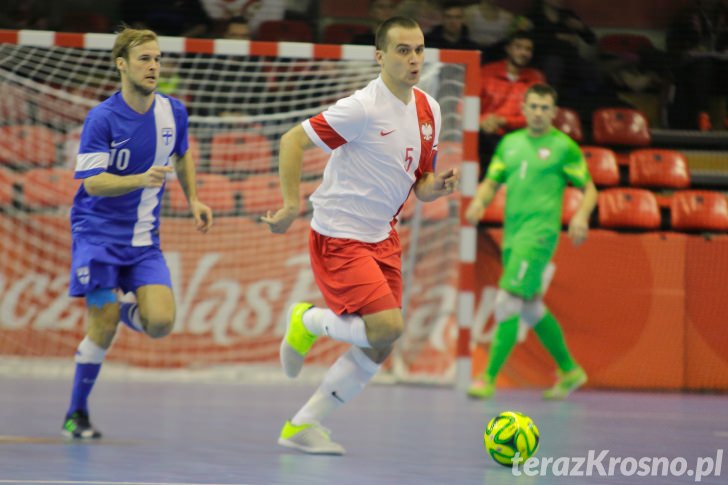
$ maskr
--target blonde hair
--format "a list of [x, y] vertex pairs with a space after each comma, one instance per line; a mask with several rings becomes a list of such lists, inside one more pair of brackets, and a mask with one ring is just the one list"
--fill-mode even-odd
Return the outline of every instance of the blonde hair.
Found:
[[145, 29], [134, 29], [124, 25], [120, 31], [119, 31], [112, 49], [112, 61], [115, 65], [117, 57], [121, 57], [128, 60], [129, 52], [131, 49], [139, 45], [152, 41], [157, 41], [157, 34], [151, 30]]

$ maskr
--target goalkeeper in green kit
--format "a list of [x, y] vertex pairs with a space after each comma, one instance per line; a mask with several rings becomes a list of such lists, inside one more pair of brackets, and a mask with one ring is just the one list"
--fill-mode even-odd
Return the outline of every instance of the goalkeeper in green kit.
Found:
[[557, 383], [543, 394], [545, 399], [563, 399], [587, 381], [587, 375], [570, 354], [560, 324], [543, 303], [542, 276], [556, 249], [561, 229], [563, 191], [568, 182], [585, 192], [581, 204], [569, 224], [568, 233], [574, 244], [581, 244], [587, 237], [589, 217], [597, 202], [597, 193], [578, 145], [566, 135], [551, 125], [556, 112], [557, 92], [546, 84], [536, 84], [526, 92], [522, 109], [527, 122], [526, 128], [510, 133], [503, 138], [497, 148], [485, 178], [464, 215], [470, 224], [477, 225], [501, 184], [507, 185], [502, 256], [503, 269], [495, 305], [496, 327], [491, 345], [486, 370], [468, 389], [468, 395], [477, 398], [489, 398], [494, 394], [496, 376], [516, 343], [520, 319], [532, 328], [558, 365]]

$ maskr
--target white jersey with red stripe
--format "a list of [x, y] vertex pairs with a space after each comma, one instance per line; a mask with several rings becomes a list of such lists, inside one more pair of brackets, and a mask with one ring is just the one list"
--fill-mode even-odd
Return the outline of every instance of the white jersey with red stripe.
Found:
[[424, 174], [433, 170], [441, 123], [440, 107], [436, 100], [418, 88], [413, 88], [413, 97], [406, 105], [389, 90], [379, 76], [353, 95], [342, 99], [325, 111], [303, 122], [302, 127], [316, 145], [331, 154], [323, 175], [323, 181], [311, 197], [314, 211], [311, 225], [314, 230], [328, 237], [348, 238], [366, 242], [380, 242], [388, 237], [392, 223], [408, 196], [415, 182]]

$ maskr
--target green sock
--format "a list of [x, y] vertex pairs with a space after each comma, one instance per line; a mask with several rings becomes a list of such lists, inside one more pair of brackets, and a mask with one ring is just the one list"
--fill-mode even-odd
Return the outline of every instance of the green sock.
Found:
[[486, 373], [486, 377], [494, 381], [499, 371], [515, 345], [517, 337], [519, 322], [519, 315], [515, 315], [498, 323], [493, 338], [490, 348]]
[[555, 360], [559, 368], [564, 372], [568, 372], [577, 367], [577, 365], [570, 353], [567, 347], [563, 332], [558, 322], [551, 312], [547, 311], [543, 318], [535, 325], [533, 329], [541, 342]]

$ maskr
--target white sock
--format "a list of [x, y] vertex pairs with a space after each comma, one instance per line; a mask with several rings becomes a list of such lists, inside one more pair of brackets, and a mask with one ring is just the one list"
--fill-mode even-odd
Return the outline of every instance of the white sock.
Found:
[[291, 420], [292, 424], [299, 425], [306, 423], [319, 423], [344, 403], [349, 401], [359, 394], [380, 368], [380, 364], [376, 364], [365, 355], [362, 350], [356, 347], [352, 347], [341, 356], [328, 370], [321, 385], [307, 402]]
[[106, 350], [94, 343], [87, 335], [78, 346], [75, 356], [75, 362], [82, 364], [98, 364], [102, 363], [105, 357]]
[[357, 347], [366, 348], [371, 348], [366, 333], [366, 328], [364, 320], [358, 315], [351, 314], [339, 316], [329, 309], [312, 307], [303, 314], [303, 322], [307, 329], [316, 336], [325, 335], [335, 340], [351, 344]]

